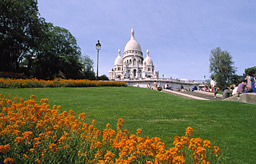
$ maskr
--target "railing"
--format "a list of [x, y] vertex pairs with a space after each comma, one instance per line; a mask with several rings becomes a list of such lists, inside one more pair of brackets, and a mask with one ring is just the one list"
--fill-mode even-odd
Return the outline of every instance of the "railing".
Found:
[[187, 83], [201, 83], [203, 82], [199, 82], [194, 80], [187, 80], [177, 79], [163, 78], [152, 78], [138, 79], [134, 78], [136, 79], [129, 80], [131, 79], [124, 79], [124, 81], [132, 81], [130, 82], [135, 81], [157, 81], [168, 82], [172, 82]]

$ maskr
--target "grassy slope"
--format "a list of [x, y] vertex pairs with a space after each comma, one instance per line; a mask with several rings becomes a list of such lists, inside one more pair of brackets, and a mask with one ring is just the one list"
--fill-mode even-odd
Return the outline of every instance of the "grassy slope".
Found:
[[38, 101], [42, 98], [49, 98], [49, 104], [54, 105], [61, 105], [63, 110], [68, 110], [73, 109], [75, 115], [84, 112], [87, 114], [88, 122], [94, 119], [97, 121], [97, 127], [102, 130], [107, 123], [110, 123], [112, 128], [114, 128], [119, 117], [124, 118], [124, 128], [128, 129], [131, 133], [135, 133], [137, 128], [142, 128], [145, 136], [155, 136], [160, 137], [166, 144], [170, 148], [174, 136], [180, 135], [184, 135], [186, 127], [190, 126], [194, 128], [194, 137], [199, 137], [211, 140], [214, 145], [220, 146], [223, 155], [222, 159], [224, 163], [254, 163], [256, 160], [255, 151], [256, 153], [256, 139], [255, 141], [256, 128], [255, 124], [256, 118], [256, 105], [245, 104], [237, 102], [207, 101], [191, 100], [182, 98], [164, 93], [146, 89], [129, 87], [102, 87], [100, 88], [66, 88], [22, 89], [0, 89], [0, 93], [8, 95], [10, 93], [14, 96], [22, 97], [27, 100], [31, 94], [35, 94]]

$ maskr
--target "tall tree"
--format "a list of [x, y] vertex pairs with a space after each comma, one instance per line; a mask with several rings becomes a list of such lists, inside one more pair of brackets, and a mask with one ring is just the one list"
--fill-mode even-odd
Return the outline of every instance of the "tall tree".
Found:
[[82, 78], [83, 76], [82, 70], [83, 66], [80, 62], [81, 52], [75, 38], [67, 29], [55, 26], [51, 23], [47, 23], [44, 19], [39, 17], [38, 6], [37, 0], [1, 0], [0, 3], [0, 71], [9, 72], [24, 72], [29, 77], [36, 77], [42, 79], [52, 79], [57, 76], [61, 75], [65, 78]]
[[0, 3], [0, 71], [6, 71], [19, 72], [19, 64], [22, 60], [24, 55], [28, 53], [33, 46], [34, 38], [38, 33], [38, 27], [39, 21], [38, 17], [39, 13], [38, 14], [37, 0], [1, 0]]
[[93, 61], [87, 54], [86, 56], [82, 57], [82, 61], [81, 61], [83, 64], [84, 68], [83, 72], [84, 74], [84, 78], [87, 79], [94, 80], [96, 79], [95, 74], [93, 67], [94, 62]]
[[254, 75], [256, 72], [256, 66], [253, 67], [247, 68], [246, 68], [244, 73], [243, 76], [245, 77], [250, 74], [251, 77], [253, 73]]
[[81, 51], [77, 44], [76, 40], [73, 36], [67, 29], [53, 26], [53, 24], [44, 22], [44, 35], [40, 43], [40, 45], [36, 54], [34, 62], [34, 74], [37, 78], [52, 79], [57, 76], [61, 75], [65, 78], [70, 78], [74, 79], [78, 78], [82, 78], [82, 65], [79, 60], [81, 56]]
[[210, 59], [209, 58], [210, 64], [210, 73], [212, 73], [211, 77], [212, 76], [214, 76], [216, 78], [217, 84], [220, 88], [220, 89], [224, 89], [227, 83], [228, 82], [229, 82], [231, 77], [235, 72], [236, 70], [234, 66], [234, 62], [232, 61], [232, 57], [229, 52], [225, 51], [222, 51], [220, 47], [214, 48], [216, 49], [211, 50]]

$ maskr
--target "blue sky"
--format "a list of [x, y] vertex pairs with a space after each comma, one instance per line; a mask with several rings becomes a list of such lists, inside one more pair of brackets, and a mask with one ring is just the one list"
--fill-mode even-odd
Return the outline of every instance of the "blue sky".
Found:
[[112, 69], [120, 47], [122, 53], [126, 44], [130, 39], [130, 34], [131, 28], [134, 28], [135, 34], [135, 38], [140, 44], [145, 58], [147, 49], [149, 49], [149, 54], [152, 59], [155, 66], [155, 70], [158, 70], [160, 76], [176, 78], [180, 79], [185, 78], [193, 80], [203, 80], [205, 75], [209, 79], [209, 59], [211, 50], [218, 47], [229, 52], [233, 58], [234, 64], [237, 69], [237, 74], [243, 74], [245, 68], [256, 66], [256, 0], [153, 0], [75, 0], [71, 1], [67, 0], [39, 0], [38, 5], [41, 16], [45, 18], [47, 22], [50, 22], [57, 26], [63, 27], [67, 29], [75, 36], [80, 47], [83, 55], [87, 55], [94, 60], [94, 67], [96, 72], [96, 65], [97, 61], [95, 44], [100, 40], [102, 47], [100, 51], [99, 70], [99, 75], [106, 74]]

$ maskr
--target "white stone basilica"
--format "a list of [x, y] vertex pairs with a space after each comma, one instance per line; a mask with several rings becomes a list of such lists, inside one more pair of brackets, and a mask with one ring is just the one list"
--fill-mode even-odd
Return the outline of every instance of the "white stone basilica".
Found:
[[144, 60], [140, 45], [135, 39], [134, 36], [134, 31], [132, 28], [131, 33], [131, 38], [127, 43], [124, 50], [122, 59], [120, 49], [118, 51], [118, 55], [115, 61], [114, 66], [110, 72], [109, 70], [109, 79], [112, 80], [135, 80], [150, 79], [154, 79], [158, 78], [159, 74], [159, 72], [154, 70], [153, 60], [149, 57], [149, 52], [147, 49], [147, 56]]

